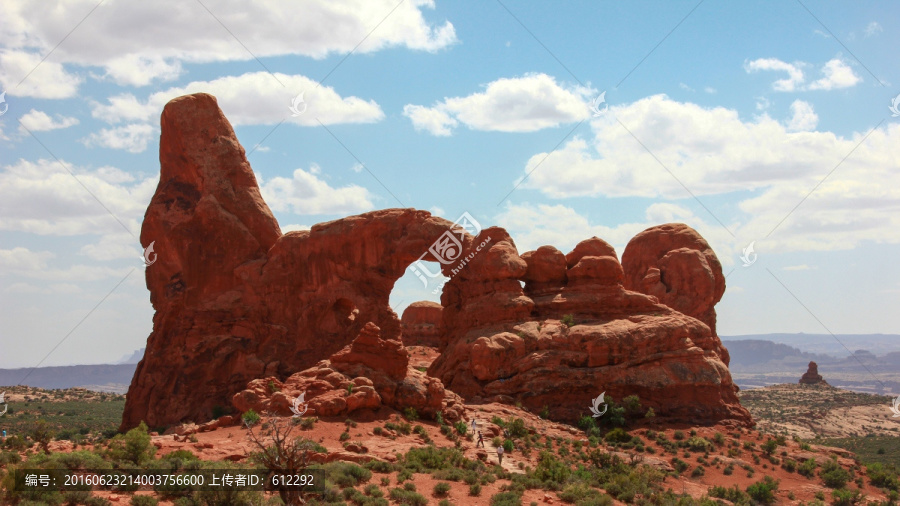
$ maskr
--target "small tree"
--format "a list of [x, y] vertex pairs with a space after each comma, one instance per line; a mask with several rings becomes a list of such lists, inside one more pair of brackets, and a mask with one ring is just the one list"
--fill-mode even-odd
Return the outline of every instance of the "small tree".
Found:
[[108, 454], [112, 459], [130, 462], [137, 465], [141, 465], [153, 459], [157, 448], [152, 444], [147, 425], [142, 421], [139, 426], [130, 430], [124, 435], [117, 435], [108, 443]]
[[[258, 433], [254, 429], [254, 425], [248, 425], [248, 438], [257, 450], [249, 455], [251, 460], [269, 470], [271, 475], [276, 474], [293, 475], [301, 473], [309, 466], [311, 457], [320, 446], [310, 439], [291, 436], [295, 427], [290, 418], [280, 418], [268, 412], [266, 421]], [[298, 488], [281, 485], [276, 487], [282, 501], [287, 505], [291, 505], [303, 503], [302, 493]]]
[[38, 420], [27, 434], [33, 441], [39, 445], [44, 452], [49, 453], [49, 443], [53, 440], [54, 432], [45, 420]]

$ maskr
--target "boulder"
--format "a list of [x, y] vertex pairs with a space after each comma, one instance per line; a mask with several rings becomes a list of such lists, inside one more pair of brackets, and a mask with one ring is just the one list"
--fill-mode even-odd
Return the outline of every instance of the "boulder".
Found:
[[407, 346], [420, 346], [439, 347], [442, 328], [442, 306], [438, 303], [430, 301], [419, 301], [411, 304], [404, 310], [401, 319], [401, 331], [403, 344]]

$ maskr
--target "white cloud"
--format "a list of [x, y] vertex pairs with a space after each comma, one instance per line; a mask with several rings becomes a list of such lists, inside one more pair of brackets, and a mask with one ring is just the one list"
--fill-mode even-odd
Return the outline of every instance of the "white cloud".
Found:
[[425, 130], [436, 136], [449, 136], [452, 132], [452, 128], [457, 127], [458, 121], [450, 116], [447, 112], [434, 108], [430, 108], [418, 105], [408, 104], [404, 106], [403, 112], [404, 116], [410, 118], [416, 130]]
[[429, 210], [432, 214], [432, 215], [442, 217], [446, 214], [444, 209], [437, 206], [433, 206], [429, 208]]
[[[92, 103], [92, 116], [110, 123], [130, 121], [156, 122], [165, 104], [172, 99], [187, 94], [203, 92], [216, 96], [219, 105], [233, 125], [276, 124], [284, 120], [305, 126], [318, 126], [320, 122], [324, 124], [351, 123], [369, 123], [381, 120], [385, 115], [377, 103], [354, 97], [341, 97], [330, 87], [318, 86], [316, 82], [302, 75], [287, 75], [276, 72], [277, 82], [268, 72], [255, 72], [234, 76], [226, 76], [210, 81], [194, 81], [182, 87], [176, 87], [152, 94], [143, 102], [130, 93], [111, 97], [106, 104]], [[302, 91], [307, 107], [305, 114], [293, 118], [289, 109], [293, 98]]]
[[864, 32], [866, 37], [871, 37], [879, 34], [883, 32], [883, 28], [881, 26], [878, 22], [872, 21], [867, 26]]
[[[138, 180], [121, 170], [111, 167], [88, 170], [67, 164], [68, 168], [77, 176], [77, 180], [55, 161], [44, 159], [33, 162], [19, 159], [16, 163], [2, 167], [0, 171], [0, 230], [22, 231], [42, 235], [118, 234], [123, 232], [122, 227], [102, 206], [109, 208], [129, 229], [136, 236], [139, 231], [143, 214], [156, 188], [158, 176]], [[103, 205], [92, 197], [92, 192]]]
[[[0, 50], [0, 83], [4, 89], [8, 91], [7, 102], [12, 97], [27, 97], [45, 99], [60, 99], [73, 97], [77, 95], [78, 87], [82, 80], [79, 76], [67, 72], [61, 64], [51, 61], [45, 61], [41, 63], [40, 55], [14, 50]], [[4, 40], [8, 40], [4, 29], [0, 28], [0, 35]], [[4, 19], [8, 11], [4, 5]], [[21, 80], [28, 76], [24, 82]]]
[[772, 85], [773, 89], [777, 91], [795, 91], [804, 80], [803, 72], [799, 64], [790, 64], [775, 58], [761, 58], [744, 64], [745, 71], [749, 73], [762, 70], [769, 71], [783, 71], [788, 73], [788, 78], [775, 81]]
[[265, 181], [258, 177], [261, 193], [268, 205], [275, 211], [299, 214], [353, 214], [372, 210], [374, 206], [371, 201], [371, 196], [367, 189], [357, 185], [350, 185], [335, 189], [317, 176], [319, 168], [314, 165], [308, 172], [298, 168], [293, 173], [291, 178], [275, 177]]
[[[694, 104], [672, 101], [662, 94], [611, 108], [612, 115], [592, 120], [593, 140], [574, 138], [553, 153], [534, 153], [522, 171], [526, 175], [544, 160], [522, 185], [553, 198], [589, 196], [691, 199], [682, 186], [655, 159], [659, 160], [696, 196], [752, 191], [753, 195], [738, 203], [742, 222], [729, 226], [744, 242], [765, 236], [840, 162], [840, 166], [778, 229], [768, 240], [768, 250], [803, 250], [848, 249], [863, 241], [900, 243], [900, 197], [900, 155], [894, 147], [900, 143], [900, 124], [892, 123], [875, 130], [861, 145], [862, 133], [845, 138], [828, 131], [794, 132], [766, 115], [743, 122], [736, 111], [719, 107], [707, 109]], [[794, 107], [796, 126], [811, 126], [814, 112], [799, 103]], [[654, 155], [650, 155], [612, 116], [618, 118]]]
[[118, 259], [127, 259], [134, 260], [136, 266], [142, 257], [142, 252], [139, 241], [133, 236], [123, 231], [122, 233], [112, 233], [103, 235], [98, 242], [83, 246], [80, 250], [80, 254], [84, 255], [94, 260], [101, 261], [106, 261]]
[[815, 269], [814, 267], [811, 267], [805, 264], [799, 264], [801, 265], [797, 265], [787, 266], [783, 267], [783, 270], [788, 271], [799, 271]]
[[774, 81], [772, 87], [775, 91], [790, 92], [809, 90], [829, 90], [852, 87], [863, 80], [853, 72], [852, 68], [839, 58], [834, 58], [825, 63], [820, 71], [825, 76], [805, 86], [805, 78], [802, 68], [810, 64], [799, 62], [791, 64], [775, 58], [762, 58], [744, 63], [744, 70], [749, 73], [762, 70], [767, 71], [782, 71], [788, 73], [788, 78]]
[[99, 146], [108, 148], [125, 150], [132, 153], [139, 153], [144, 151], [152, 138], [156, 129], [152, 125], [147, 124], [136, 123], [118, 127], [103, 129], [99, 132], [90, 134], [83, 142], [88, 146]]
[[68, 117], [56, 114], [56, 119], [52, 118], [44, 112], [32, 109], [20, 118], [21, 127], [34, 132], [45, 131], [67, 128], [71, 126], [79, 124], [79, 119], [72, 117]]
[[787, 130], [793, 132], [814, 130], [818, 122], [818, 117], [814, 110], [812, 105], [807, 102], [798, 99], [793, 102], [790, 107], [792, 113], [792, 117], [787, 125]]
[[705, 92], [709, 94], [713, 94], [717, 93], [717, 89], [709, 86], [705, 87], [704, 88], [704, 92]]
[[584, 100], [594, 91], [586, 88], [575, 88], [567, 89], [557, 84], [554, 78], [542, 73], [513, 78], [502, 78], [487, 84], [484, 91], [464, 97], [447, 98], [431, 107], [410, 104], [404, 107], [404, 114], [410, 118], [417, 129], [425, 129], [435, 135], [449, 135], [452, 128], [460, 122], [475, 130], [514, 132], [529, 132], [586, 119], [590, 116], [589, 104]]
[[[294, 55], [322, 58], [335, 53], [367, 53], [391, 47], [405, 47], [412, 50], [437, 51], [458, 41], [451, 22], [431, 23], [424, 19], [423, 10], [435, 7], [432, 0], [418, 0], [398, 3], [392, 0], [305, 1], [300, 9], [296, 4], [277, 0], [239, 1], [228, 4], [207, 4], [213, 16], [198, 2], [191, 3], [174, 0], [162, 0], [155, 2], [116, 2], [104, 5], [92, 13], [88, 21], [53, 52], [54, 61], [40, 65], [64, 74], [61, 64], [104, 67], [106, 76], [120, 84], [141, 86], [156, 80], [169, 80], [182, 72], [181, 62], [198, 63], [251, 60], [255, 58]], [[32, 61], [49, 52], [70, 31], [74, 20], [82, 19], [94, 6], [88, 2], [74, 0], [59, 2], [50, 10], [38, 0], [22, 0], [4, 3], [2, 37], [6, 47]], [[62, 98], [59, 91], [50, 91], [64, 82], [39, 78], [36, 72], [27, 81], [29, 91], [40, 88], [43, 98]], [[4, 60], [1, 64], [17, 82], [35, 65], [17, 65], [13, 68]], [[74, 89], [69, 89], [65, 96], [74, 96]]]
[[821, 72], [826, 76], [808, 85], [810, 90], [830, 90], [851, 87], [862, 81], [862, 79], [854, 73], [851, 67], [839, 59], [835, 58], [827, 62]]
[[726, 265], [732, 265], [735, 248], [732, 238], [717, 224], [710, 225], [687, 208], [672, 203], [654, 203], [645, 210], [645, 219], [639, 222], [629, 222], [611, 226], [593, 223], [585, 216], [565, 205], [521, 204], [507, 203], [504, 210], [492, 220], [508, 231], [513, 238], [520, 253], [546, 245], [552, 245], [564, 253], [571, 251], [579, 241], [596, 236], [609, 242], [616, 250], [620, 258], [628, 242], [638, 233], [650, 227], [665, 223], [682, 222], [694, 227], [709, 242]]

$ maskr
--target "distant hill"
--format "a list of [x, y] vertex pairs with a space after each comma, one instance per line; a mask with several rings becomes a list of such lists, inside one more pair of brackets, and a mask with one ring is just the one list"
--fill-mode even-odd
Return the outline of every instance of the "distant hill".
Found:
[[795, 334], [778, 333], [770, 334], [719, 336], [728, 348], [731, 341], [762, 340], [787, 345], [808, 353], [827, 355], [844, 358], [851, 354], [847, 351], [870, 350], [882, 354], [894, 352], [900, 352], [900, 335], [894, 334], [809, 334], [799, 333]]
[[146, 348], [140, 348], [134, 352], [130, 355], [124, 357], [116, 363], [121, 364], [138, 364], [143, 357]]
[[136, 368], [136, 364], [102, 364], [98, 365], [85, 365], [50, 367], [39, 367], [29, 373], [30, 369], [0, 369], [0, 385], [14, 386], [19, 384], [25, 378], [24, 384], [34, 387], [48, 389], [55, 389], [81, 387], [92, 390], [119, 393], [125, 393], [132, 379]]

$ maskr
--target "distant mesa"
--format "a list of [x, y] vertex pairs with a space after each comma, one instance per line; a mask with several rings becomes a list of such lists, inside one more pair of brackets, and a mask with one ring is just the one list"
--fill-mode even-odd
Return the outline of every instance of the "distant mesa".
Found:
[[818, 367], [815, 361], [811, 361], [808, 366], [808, 370], [804, 373], [799, 381], [799, 384], [812, 385], [829, 385], [818, 372]]
[[403, 344], [407, 346], [418, 346], [439, 347], [442, 330], [442, 313], [443, 307], [438, 303], [430, 301], [420, 301], [410, 304], [404, 311], [401, 318], [401, 331]]
[[[634, 395], [661, 420], [752, 425], [750, 413], [740, 405], [728, 366], [729, 357], [716, 332], [715, 306], [726, 289], [720, 261], [700, 234], [685, 224], [666, 224], [646, 229], [631, 240], [619, 258], [611, 245], [596, 236], [581, 242], [568, 255], [549, 245], [521, 254], [513, 238], [501, 227], [485, 227], [477, 236], [458, 234], [460, 257], [469, 262], [442, 287], [441, 303], [414, 304], [400, 319], [390, 306], [391, 290], [414, 261], [439, 261], [428, 249], [451, 229], [454, 223], [417, 209], [385, 209], [314, 225], [311, 230], [283, 233], [260, 193], [255, 175], [231, 126], [211, 95], [200, 93], [176, 98], [166, 105], [161, 115], [160, 179], [142, 223], [141, 244], [155, 243], [158, 260], [144, 271], [154, 310], [154, 327], [128, 392], [121, 429], [129, 429], [144, 421], [151, 427], [206, 420], [228, 404], [287, 407], [268, 384], [298, 395], [305, 388], [313, 408], [315, 387], [322, 387], [322, 412], [356, 400], [390, 406], [420, 406], [424, 412], [448, 408], [457, 395], [467, 402], [515, 403], [534, 413], [546, 411], [552, 420], [574, 421], [588, 413], [591, 400], [602, 392], [615, 401]], [[404, 344], [420, 340], [436, 346], [440, 354], [426, 371], [409, 371]], [[456, 265], [440, 264], [445, 277]]]

